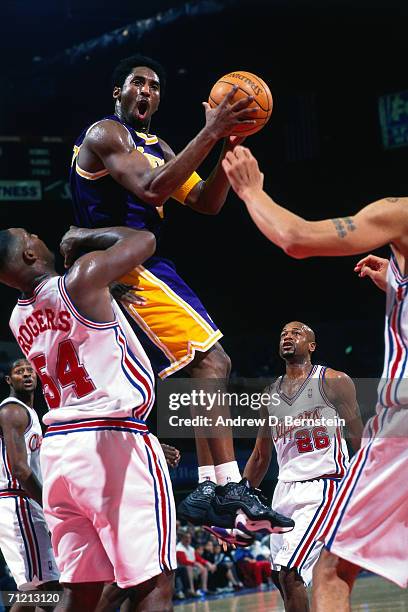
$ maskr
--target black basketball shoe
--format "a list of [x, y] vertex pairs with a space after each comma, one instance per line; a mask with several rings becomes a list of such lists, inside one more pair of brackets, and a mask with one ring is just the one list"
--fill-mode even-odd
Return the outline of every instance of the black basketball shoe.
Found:
[[235, 512], [231, 513], [227, 510], [220, 515], [215, 510], [212, 503], [215, 497], [215, 492], [217, 485], [211, 481], [207, 480], [198, 485], [196, 489], [185, 498], [179, 505], [177, 511], [178, 518], [189, 521], [195, 525], [201, 526], [205, 524], [212, 525], [223, 528], [233, 528], [235, 521]]
[[223, 486], [216, 486], [212, 500], [212, 506], [216, 516], [221, 516], [225, 514], [232, 516], [236, 516], [237, 512], [241, 511], [245, 516], [238, 522], [233, 526], [247, 533], [251, 533], [265, 530], [268, 533], [284, 533], [290, 531], [294, 528], [295, 524], [293, 520], [278, 513], [271, 509], [267, 503], [267, 501], [259, 491], [250, 486], [248, 481], [244, 478], [239, 483], [231, 482]]

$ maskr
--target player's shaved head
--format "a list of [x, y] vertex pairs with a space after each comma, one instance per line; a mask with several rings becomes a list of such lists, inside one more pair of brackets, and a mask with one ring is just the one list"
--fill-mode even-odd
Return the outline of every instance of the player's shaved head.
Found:
[[7, 269], [9, 263], [12, 261], [19, 243], [19, 239], [18, 234], [9, 229], [5, 229], [0, 231], [0, 272], [1, 272]]
[[283, 327], [280, 335], [279, 352], [280, 356], [288, 362], [295, 363], [304, 361], [305, 359], [310, 362], [310, 356], [316, 349], [315, 334], [312, 328], [306, 324], [300, 321], [291, 321]]
[[289, 327], [293, 329], [297, 328], [306, 333], [308, 338], [309, 342], [315, 342], [315, 333], [311, 327], [304, 323], [299, 321], [293, 321], [286, 324], [283, 329], [285, 329]]

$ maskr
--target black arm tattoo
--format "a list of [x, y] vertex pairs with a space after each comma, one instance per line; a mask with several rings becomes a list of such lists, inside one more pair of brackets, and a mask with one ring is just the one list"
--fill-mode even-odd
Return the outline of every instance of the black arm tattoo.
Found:
[[350, 217], [340, 218], [331, 219], [336, 229], [337, 233], [340, 238], [344, 238], [347, 234], [347, 233], [355, 230], [356, 226], [353, 220]]

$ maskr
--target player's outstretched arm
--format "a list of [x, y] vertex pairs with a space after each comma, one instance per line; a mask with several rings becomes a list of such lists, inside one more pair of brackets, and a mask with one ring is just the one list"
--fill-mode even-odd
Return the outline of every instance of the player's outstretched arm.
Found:
[[29, 418], [25, 409], [19, 404], [10, 402], [0, 409], [0, 426], [2, 430], [3, 438], [6, 448], [12, 476], [16, 478], [26, 493], [39, 504], [42, 505], [42, 486], [28, 464], [24, 433], [29, 423]]
[[339, 417], [345, 421], [345, 425], [352, 447], [356, 451], [360, 448], [363, 425], [357, 401], [355, 385], [351, 378], [346, 373], [327, 368], [325, 373], [324, 382], [324, 390], [329, 400], [337, 410]]
[[230, 135], [238, 124], [253, 124], [253, 109], [246, 108], [254, 100], [251, 96], [232, 103], [236, 89], [232, 89], [218, 106], [212, 110], [205, 102], [206, 119], [205, 126], [197, 135], [179, 154], [168, 160], [166, 164], [152, 168], [147, 158], [134, 148], [133, 142], [126, 128], [117, 122], [106, 120], [99, 122], [90, 130], [81, 148], [79, 163], [83, 164], [82, 159], [89, 153], [99, 159], [102, 168], [106, 168], [115, 180], [142, 200], [154, 206], [161, 206], [179, 186], [186, 181], [207, 156], [217, 142], [222, 138]]
[[258, 487], [264, 478], [269, 468], [273, 450], [273, 443], [271, 435], [271, 431], [269, 425], [269, 415], [267, 410], [263, 407], [261, 410], [261, 418], [265, 419], [264, 424], [260, 426], [254, 448], [248, 460], [244, 470], [243, 476], [248, 479], [249, 483], [254, 487]]
[[227, 153], [223, 166], [234, 190], [245, 203], [253, 220], [266, 237], [280, 247], [289, 255], [295, 258], [304, 258], [314, 256], [342, 256], [362, 253], [392, 242], [397, 244], [408, 232], [408, 198], [390, 198], [377, 201], [365, 207], [353, 216], [315, 221], [308, 221], [277, 204], [263, 189], [263, 176], [258, 167], [257, 161], [248, 149], [243, 147], [236, 147], [233, 152]]

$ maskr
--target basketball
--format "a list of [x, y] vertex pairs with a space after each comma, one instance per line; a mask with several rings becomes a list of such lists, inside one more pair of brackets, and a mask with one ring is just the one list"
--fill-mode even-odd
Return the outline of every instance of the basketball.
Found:
[[255, 119], [256, 124], [252, 125], [243, 124], [242, 126], [237, 126], [235, 134], [248, 136], [257, 132], [263, 128], [269, 119], [272, 113], [273, 103], [272, 95], [268, 86], [261, 78], [249, 72], [243, 71], [235, 71], [229, 73], [222, 77], [216, 82], [211, 91], [208, 102], [212, 108], [217, 106], [234, 85], [239, 86], [232, 100], [233, 103], [244, 97], [250, 95], [254, 96], [254, 100], [247, 108], [256, 108], [257, 112], [251, 118]]

